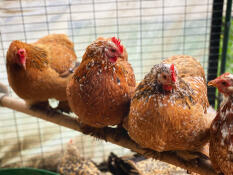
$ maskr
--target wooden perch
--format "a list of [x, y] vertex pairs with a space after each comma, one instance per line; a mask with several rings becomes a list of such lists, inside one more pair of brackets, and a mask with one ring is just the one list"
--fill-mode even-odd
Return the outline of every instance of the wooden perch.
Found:
[[89, 127], [79, 122], [73, 117], [66, 115], [60, 113], [55, 111], [33, 110], [28, 107], [23, 100], [16, 99], [9, 96], [3, 93], [0, 93], [0, 106], [9, 108], [17, 111], [22, 112], [35, 117], [63, 126], [77, 131], [97, 137], [103, 137], [104, 140], [131, 150], [138, 153], [143, 155], [148, 158], [151, 157], [161, 161], [163, 161], [188, 170], [192, 172], [198, 173], [202, 175], [216, 175], [216, 174], [211, 165], [209, 160], [206, 160], [200, 157], [200, 158], [195, 159], [187, 161], [178, 156], [175, 151], [162, 152], [158, 152], [151, 150], [142, 148], [132, 140], [129, 137], [127, 133], [122, 132], [123, 128], [112, 128], [108, 127], [100, 129], [94, 128]]

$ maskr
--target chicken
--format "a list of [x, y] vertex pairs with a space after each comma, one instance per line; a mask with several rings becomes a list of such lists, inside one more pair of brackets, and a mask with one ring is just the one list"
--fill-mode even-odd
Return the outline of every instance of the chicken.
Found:
[[36, 43], [29, 44], [16, 40], [11, 43], [8, 50], [6, 63], [8, 76], [8, 80], [10, 85], [17, 95], [23, 99], [31, 106], [48, 106], [48, 98], [54, 98], [62, 102], [66, 101], [66, 86], [69, 78], [70, 78], [74, 68], [77, 66], [76, 61], [77, 57], [74, 51], [74, 47], [73, 43], [69, 40], [67, 36], [63, 34], [52, 34], [39, 39]]
[[173, 56], [170, 58], [163, 60], [162, 63], [154, 66], [137, 87], [131, 102], [129, 117], [124, 121], [124, 126], [128, 131], [131, 138], [143, 147], [152, 149], [159, 152], [173, 150], [199, 151], [203, 145], [207, 143], [209, 136], [209, 129], [214, 113], [207, 113], [209, 105], [207, 97], [207, 90], [205, 76], [203, 68], [197, 60], [190, 56], [181, 55], [179, 56]]
[[214, 80], [211, 81], [207, 84], [218, 88], [219, 92], [223, 94], [224, 96], [224, 100], [221, 104], [220, 108], [219, 108], [216, 116], [211, 125], [210, 134], [210, 145], [209, 149], [210, 155], [210, 159], [213, 165], [213, 166], [218, 173], [222, 172], [225, 175], [232, 175], [233, 173], [233, 74], [227, 73], [225, 73], [219, 77]]
[[124, 117], [128, 114], [131, 97], [135, 89], [135, 78], [133, 70], [127, 59], [128, 57], [124, 48], [121, 44], [119, 40], [114, 37], [110, 38], [99, 38], [87, 47], [86, 51], [79, 66], [70, 80], [67, 87], [67, 97], [72, 110], [78, 117], [81, 122], [91, 127], [102, 128], [111, 125], [116, 125], [121, 124]]
[[58, 166], [58, 172], [62, 175], [99, 175], [103, 174], [101, 172], [91, 160], [85, 159], [82, 157], [81, 157], [79, 152], [77, 148], [74, 144], [72, 140], [71, 139], [69, 143], [68, 143], [65, 151]]
[[115, 175], [142, 175], [142, 174], [138, 168], [137, 168], [132, 160], [125, 158], [121, 158], [114, 154], [115, 153], [110, 153], [109, 157], [108, 158], [108, 167], [110, 172]]
[[147, 159], [140, 155], [131, 155], [120, 157], [111, 152], [108, 158], [108, 167], [109, 171], [113, 173], [115, 175], [161, 175], [169, 175], [176, 174], [183, 175], [187, 175], [186, 171], [173, 165], [150, 158]]

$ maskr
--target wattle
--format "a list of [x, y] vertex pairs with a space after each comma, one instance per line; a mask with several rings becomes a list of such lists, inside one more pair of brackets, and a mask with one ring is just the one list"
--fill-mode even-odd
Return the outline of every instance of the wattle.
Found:
[[163, 85], [163, 89], [166, 91], [170, 91], [174, 88], [170, 85]]
[[117, 61], [117, 57], [112, 57], [108, 60], [112, 63], [115, 63]]

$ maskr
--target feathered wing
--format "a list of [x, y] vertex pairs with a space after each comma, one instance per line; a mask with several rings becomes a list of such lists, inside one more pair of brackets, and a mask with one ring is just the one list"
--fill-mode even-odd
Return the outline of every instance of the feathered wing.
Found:
[[[129, 84], [133, 84], [130, 79], [129, 75], [130, 73], [126, 74], [123, 68], [119, 66], [112, 66], [105, 70], [104, 69], [105, 65], [100, 64], [96, 64], [89, 68], [92, 64], [91, 59], [84, 59], [74, 74], [68, 85], [67, 90], [67, 95], [72, 109], [82, 120], [85, 123], [95, 127], [100, 127], [104, 126], [117, 124], [121, 123], [123, 117], [127, 115], [129, 107], [129, 100], [132, 93]], [[103, 66], [102, 70], [99, 66]]]
[[50, 64], [50, 67], [60, 74], [61, 74], [61, 77], [65, 77], [70, 74], [68, 72], [73, 73], [73, 71], [77, 66], [76, 62], [77, 58], [77, 57], [74, 50], [74, 45], [65, 34], [51, 34], [40, 39], [36, 42], [31, 45], [36, 46], [38, 46], [47, 51]]
[[[138, 86], [131, 102], [130, 113], [128, 119], [126, 122], [126, 128], [128, 128], [129, 134], [134, 140], [145, 147], [153, 149], [157, 151], [180, 150], [198, 150], [208, 141], [209, 131], [211, 120], [207, 119], [207, 109], [209, 105], [206, 92], [208, 91], [205, 82], [205, 78], [203, 70], [200, 64], [194, 58], [187, 56], [174, 56], [163, 61], [162, 63], [169, 64], [174, 64], [178, 73], [177, 88], [171, 92], [166, 92], [162, 90], [162, 86], [157, 82], [156, 78], [157, 72], [161, 65], [155, 65]], [[197, 66], [197, 71], [193, 70]]]

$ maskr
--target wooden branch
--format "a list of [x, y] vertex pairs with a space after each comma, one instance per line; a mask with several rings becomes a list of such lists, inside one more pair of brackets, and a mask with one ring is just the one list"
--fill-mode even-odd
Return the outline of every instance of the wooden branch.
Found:
[[87, 126], [79, 122], [76, 118], [66, 115], [60, 113], [55, 111], [33, 110], [28, 107], [23, 100], [16, 99], [0, 92], [0, 106], [5, 107], [21, 112], [25, 113], [30, 115], [65, 127], [87, 134], [97, 137], [103, 137], [104, 140], [131, 150], [138, 153], [143, 155], [146, 157], [151, 157], [161, 161], [163, 161], [174, 165], [188, 170], [192, 172], [198, 173], [204, 175], [216, 175], [216, 174], [211, 165], [209, 160], [206, 160], [202, 158], [199, 158], [191, 160], [184, 160], [177, 155], [175, 151], [162, 152], [158, 152], [151, 150], [142, 148], [132, 140], [130, 138], [127, 133], [124, 133], [121, 128], [112, 128], [108, 127], [100, 129]]

